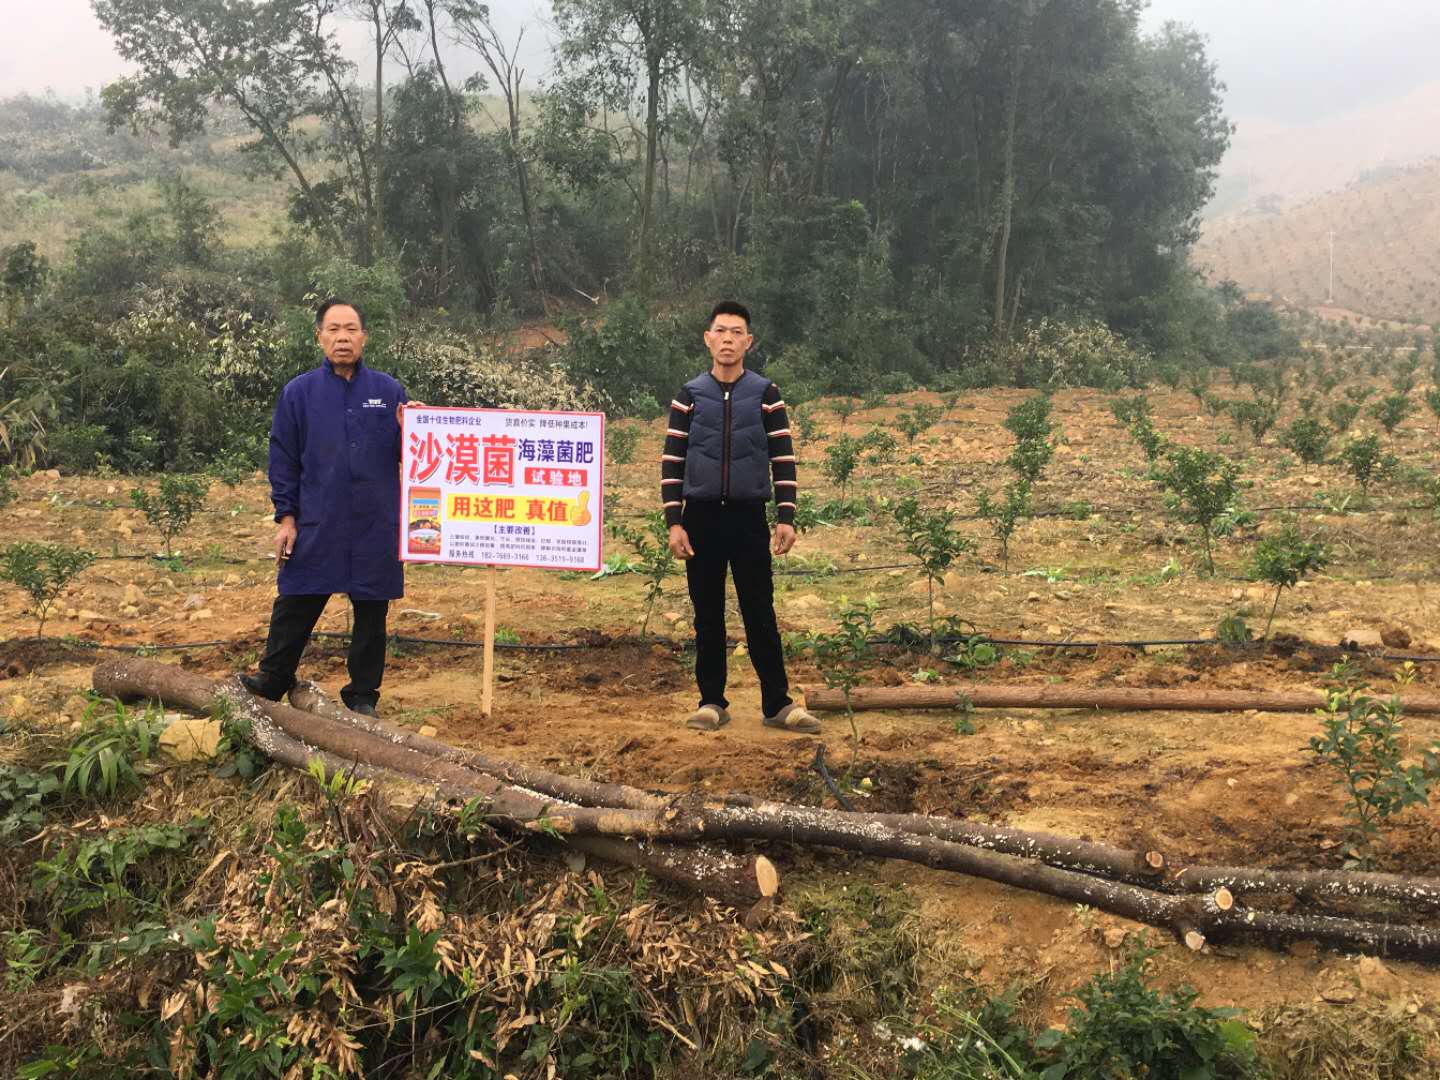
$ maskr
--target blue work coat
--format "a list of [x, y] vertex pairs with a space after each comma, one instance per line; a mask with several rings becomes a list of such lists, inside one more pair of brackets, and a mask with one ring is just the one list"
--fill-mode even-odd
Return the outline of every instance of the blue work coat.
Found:
[[403, 595], [403, 569], [398, 557], [401, 433], [396, 414], [397, 405], [409, 399], [396, 379], [358, 363], [351, 381], [341, 378], [326, 358], [321, 366], [290, 381], [283, 389], [273, 417], [270, 442], [269, 471], [276, 520], [293, 513], [298, 533], [290, 559], [279, 570], [278, 587], [282, 595], [346, 593], [362, 599], [397, 599]]

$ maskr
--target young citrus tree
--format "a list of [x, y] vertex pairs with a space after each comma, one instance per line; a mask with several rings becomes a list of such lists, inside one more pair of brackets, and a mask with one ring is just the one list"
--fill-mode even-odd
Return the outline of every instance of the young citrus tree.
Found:
[[973, 550], [974, 545], [970, 538], [954, 531], [955, 512], [947, 509], [924, 509], [915, 497], [909, 497], [892, 506], [891, 513], [908, 553], [919, 561], [927, 583], [928, 617], [931, 654], [937, 653], [934, 606], [934, 591], [936, 582], [942, 580], [946, 571], [959, 556]]
[[1252, 574], [1256, 579], [1272, 585], [1276, 591], [1263, 636], [1268, 640], [1278, 604], [1284, 590], [1295, 586], [1303, 578], [1323, 570], [1330, 561], [1330, 551], [1321, 540], [1305, 540], [1295, 525], [1289, 525], [1275, 536], [1264, 539], [1257, 545], [1252, 558]]
[[1194, 526], [1200, 531], [1204, 545], [1206, 570], [1210, 576], [1214, 576], [1213, 546], [1218, 524], [1233, 507], [1237, 499], [1241, 466], [1222, 455], [1191, 447], [1174, 447], [1166, 455], [1166, 464], [1156, 476], [1164, 491], [1168, 508], [1183, 522]]
[[50, 610], [70, 581], [94, 562], [96, 556], [92, 552], [70, 548], [60, 545], [31, 542], [17, 542], [6, 547], [0, 555], [0, 577], [18, 586], [30, 595], [38, 618], [37, 637], [43, 637], [43, 628]]
[[165, 475], [160, 478], [157, 494], [153, 495], [138, 487], [130, 492], [132, 504], [143, 512], [148, 522], [162, 534], [166, 558], [172, 555], [172, 539], [185, 529], [203, 506], [209, 489], [209, 480], [197, 476]]

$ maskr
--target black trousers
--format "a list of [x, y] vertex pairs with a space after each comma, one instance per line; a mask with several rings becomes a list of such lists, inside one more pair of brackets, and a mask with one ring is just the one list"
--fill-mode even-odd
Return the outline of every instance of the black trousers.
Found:
[[701, 704], [726, 707], [727, 660], [725, 613], [725, 586], [727, 567], [733, 577], [752, 663], [760, 682], [764, 716], [773, 716], [790, 701], [781, 640], [774, 610], [770, 535], [763, 503], [722, 504], [709, 502], [689, 502], [681, 518], [695, 553], [686, 563], [687, 583], [695, 614], [696, 674]]
[[[274, 602], [265, 653], [259, 664], [259, 677], [264, 686], [265, 696], [279, 700], [294, 685], [299, 662], [316, 624], [330, 598], [330, 594], [278, 595]], [[346, 706], [377, 703], [385, 665], [388, 601], [351, 598], [354, 616], [347, 663], [350, 682], [340, 693]]]

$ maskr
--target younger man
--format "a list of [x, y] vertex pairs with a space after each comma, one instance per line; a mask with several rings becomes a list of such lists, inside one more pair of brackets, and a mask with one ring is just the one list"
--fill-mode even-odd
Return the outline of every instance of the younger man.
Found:
[[[782, 647], [774, 610], [771, 553], [785, 555], [795, 544], [796, 458], [783, 401], [775, 384], [744, 367], [744, 357], [753, 343], [748, 308], [727, 300], [714, 306], [704, 339], [712, 361], [710, 370], [687, 383], [672, 401], [661, 471], [661, 489], [672, 554], [686, 562], [688, 588], [695, 611], [696, 673], [701, 702], [686, 725], [709, 732], [728, 724], [725, 583], [727, 565], [733, 575], [751, 660], [761, 684], [763, 725], [793, 732], [819, 732], [820, 722], [789, 697]], [[764, 507], [772, 494], [772, 474], [778, 522], [771, 538]]]

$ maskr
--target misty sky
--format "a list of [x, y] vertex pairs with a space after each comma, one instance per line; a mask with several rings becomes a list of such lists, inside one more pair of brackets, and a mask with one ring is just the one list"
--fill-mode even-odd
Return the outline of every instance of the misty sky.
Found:
[[[1153, 27], [1170, 18], [1189, 23], [1207, 36], [1229, 90], [1228, 103], [1232, 118], [1291, 124], [1316, 121], [1354, 107], [1373, 105], [1399, 96], [1438, 76], [1433, 64], [1440, 35], [1440, 3], [1429, 0], [1153, 0], [1146, 24]], [[0, 0], [0, 95], [51, 88], [63, 96], [77, 96], [124, 72], [86, 0]], [[526, 59], [533, 74], [543, 74], [546, 53], [545, 0], [491, 0], [497, 23], [511, 33], [528, 23]], [[363, 35], [356, 34], [355, 46], [363, 45]]]

